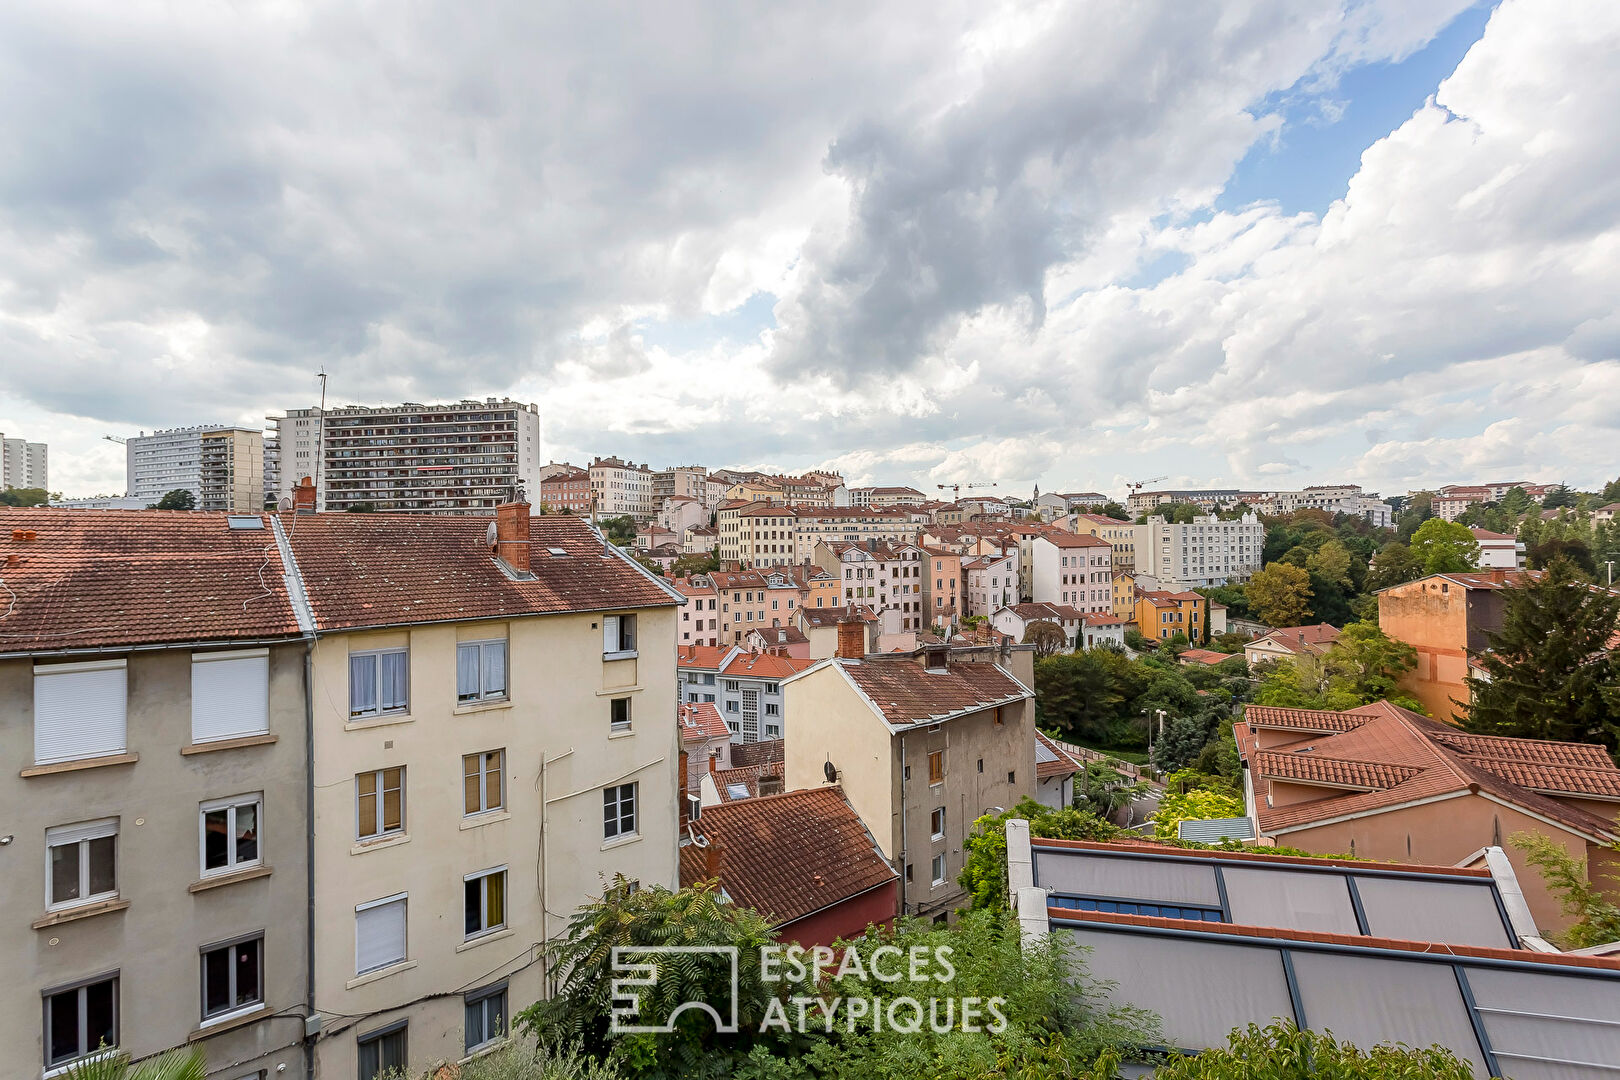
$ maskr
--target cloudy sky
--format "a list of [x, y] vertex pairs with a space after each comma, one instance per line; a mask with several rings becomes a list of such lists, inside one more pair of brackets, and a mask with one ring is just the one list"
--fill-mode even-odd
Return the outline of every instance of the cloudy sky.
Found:
[[0, 7], [0, 431], [51, 443], [51, 486], [72, 495], [122, 490], [122, 450], [100, 436], [201, 422], [248, 422], [313, 401], [324, 366], [334, 402], [384, 403], [507, 394], [543, 405], [547, 456], [842, 470], [853, 480], [1119, 490], [1127, 479], [1276, 487], [1349, 480], [1389, 492], [1435, 483], [1517, 477], [1595, 485], [1620, 473], [1620, 5], [1610, 0], [1380, 0], [1309, 3], [1296, 0], [730, 4], [344, 3], [43, 0]]

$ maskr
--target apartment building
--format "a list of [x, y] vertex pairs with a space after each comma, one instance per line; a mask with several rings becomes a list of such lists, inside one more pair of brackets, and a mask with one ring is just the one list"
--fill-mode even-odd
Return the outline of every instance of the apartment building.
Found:
[[675, 577], [669, 584], [687, 600], [680, 611], [677, 642], [682, 646], [718, 646], [720, 642], [718, 593], [708, 575], [695, 575], [688, 577]]
[[786, 725], [782, 680], [809, 667], [813, 661], [733, 646], [726, 647], [682, 646], [677, 653], [680, 700], [687, 705], [714, 704], [736, 745], [783, 739]]
[[1017, 550], [1014, 546], [1001, 554], [986, 555], [963, 559], [962, 570], [965, 580], [966, 616], [978, 615], [989, 616], [999, 609], [1019, 602], [1019, 558]]
[[1032, 648], [953, 648], [935, 646], [904, 653], [865, 654], [866, 638], [862, 622], [841, 622], [838, 655], [783, 680], [785, 707], [795, 716], [814, 716], [815, 724], [799, 724], [785, 743], [784, 777], [786, 790], [838, 785], [900, 877], [900, 913], [943, 920], [967, 899], [957, 881], [963, 866], [965, 840], [977, 816], [1010, 806], [1037, 790]]
[[874, 540], [881, 542], [915, 542], [920, 527], [907, 510], [834, 506], [814, 509], [807, 508], [797, 511], [795, 562], [812, 561], [816, 545], [823, 542], [861, 543]]
[[281, 470], [281, 456], [279, 438], [275, 435], [266, 435], [264, 439], [263, 462], [263, 507], [272, 509], [276, 507], [279, 498]]
[[48, 444], [41, 442], [30, 442], [23, 438], [8, 438], [0, 433], [0, 490], [7, 488], [35, 488], [49, 490], [48, 465]]
[[305, 1075], [304, 1018], [308, 1011], [305, 658], [311, 626], [295, 599], [279, 522], [263, 515], [0, 508], [0, 559], [10, 600], [0, 625], [0, 752], [10, 765], [0, 782], [1, 849], [0, 951], [8, 958], [0, 996], [0, 1037], [13, 1077], [51, 1077], [95, 1055], [103, 1043], [141, 1059], [175, 1047], [201, 1047], [211, 1080]]
[[694, 500], [707, 510], [709, 489], [707, 468], [697, 465], [672, 467], [654, 472], [651, 479], [651, 492], [654, 511], [658, 512], [662, 510], [666, 501], [675, 496]]
[[863, 544], [843, 543], [817, 544], [813, 562], [840, 582], [842, 606], [864, 605], [880, 613], [891, 609], [900, 613], [899, 630], [924, 630], [933, 623], [924, 604], [925, 550], [913, 544], [891, 544], [869, 541]]
[[[927, 497], [923, 492], [911, 487], [901, 486], [899, 487], [874, 487], [859, 489], [851, 489], [851, 497], [853, 505], [879, 509], [902, 505], [913, 506], [927, 501]], [[857, 497], [856, 492], [863, 493]]]
[[1471, 654], [1488, 648], [1488, 635], [1501, 629], [1505, 615], [1506, 590], [1531, 582], [1539, 572], [1499, 569], [1475, 572], [1432, 575], [1381, 590], [1378, 594], [1378, 622], [1385, 635], [1416, 648], [1416, 667], [1400, 676], [1401, 689], [1417, 698], [1436, 718], [1453, 719], [1462, 714], [1471, 698], [1468, 676], [1475, 674]]
[[736, 512], [735, 550], [737, 560], [750, 567], [761, 568], [789, 566], [801, 561], [796, 557], [797, 512], [781, 503], [756, 502]]
[[1156, 577], [1164, 586], [1182, 589], [1246, 582], [1261, 566], [1265, 530], [1255, 514], [1250, 513], [1237, 520], [1227, 521], [1211, 516], [1196, 517], [1189, 524], [1173, 524], [1160, 517], [1150, 517], [1139, 543], [1137, 569]]
[[962, 555], [948, 548], [924, 546], [923, 605], [925, 616], [924, 627], [939, 626], [951, 632], [964, 614], [965, 589], [962, 571]]
[[[290, 506], [294, 490], [303, 476], [317, 479], [317, 496], [321, 495], [318, 464], [321, 444], [321, 410], [317, 408], [289, 409], [283, 415], [266, 417], [271, 433], [266, 438], [267, 455], [271, 443], [278, 449], [273, 491], [277, 505]], [[268, 487], [271, 470], [266, 466], [266, 481]], [[320, 505], [324, 509], [324, 499], [319, 499]]]
[[684, 544], [687, 531], [692, 528], [706, 525], [709, 519], [709, 513], [697, 499], [689, 496], [674, 495], [664, 498], [656, 517], [656, 522], [659, 527], [669, 530], [677, 536], [677, 541]]
[[652, 483], [653, 473], [646, 465], [624, 461], [616, 457], [598, 459], [589, 466], [589, 475], [599, 517], [631, 516], [639, 524], [651, 520], [655, 512]]
[[1526, 560], [1526, 545], [1514, 535], [1498, 533], [1476, 527], [1469, 529], [1479, 546], [1478, 566], [1482, 569], [1524, 569]]
[[792, 626], [794, 613], [802, 603], [806, 591], [802, 584], [803, 568], [778, 568], [769, 570], [734, 570], [718, 571], [707, 575], [720, 603], [719, 642], [722, 646], [738, 644], [749, 631], [762, 627]]
[[1078, 534], [1086, 534], [1098, 537], [1108, 542], [1112, 549], [1112, 566], [1116, 569], [1135, 569], [1137, 542], [1147, 527], [1097, 514], [1080, 513], [1072, 515], [1060, 522], [1062, 527]]
[[589, 516], [593, 508], [593, 499], [591, 477], [588, 470], [565, 463], [559, 466], [549, 467], [539, 481], [536, 499], [551, 512], [566, 512], [578, 515]]
[[1145, 590], [1138, 588], [1135, 596], [1133, 618], [1139, 632], [1146, 637], [1161, 640], [1171, 638], [1178, 632], [1184, 634], [1190, 643], [1197, 645], [1208, 638], [1207, 621], [1204, 615], [1205, 598], [1196, 592], [1186, 591]]
[[1262, 493], [1237, 489], [1165, 489], [1153, 491], [1136, 491], [1127, 496], [1126, 510], [1135, 517], [1149, 513], [1159, 505], [1167, 503], [1192, 503], [1212, 513], [1243, 502], [1257, 501], [1262, 497]]
[[368, 1078], [394, 1066], [413, 1077], [497, 1043], [512, 1012], [544, 996], [548, 944], [562, 933], [566, 916], [618, 875], [645, 885], [676, 886], [679, 735], [671, 721], [679, 595], [572, 515], [530, 515], [527, 504], [507, 504], [491, 517], [351, 514], [302, 515], [291, 519], [288, 536], [320, 633], [311, 658], [313, 714], [314, 872], [320, 894], [314, 938], [314, 1005], [322, 1018], [314, 1049], [316, 1076]]
[[213, 425], [205, 425], [143, 433], [126, 441], [126, 495], [152, 505], [172, 490], [187, 490], [196, 498], [198, 509], [256, 513], [264, 508], [264, 433], [258, 429]]
[[1033, 538], [1030, 545], [1031, 595], [1035, 602], [1070, 606], [1082, 613], [1111, 613], [1113, 608], [1112, 593], [1112, 547], [1109, 542], [1094, 535], [1069, 533], [1061, 530], [1052, 529]]

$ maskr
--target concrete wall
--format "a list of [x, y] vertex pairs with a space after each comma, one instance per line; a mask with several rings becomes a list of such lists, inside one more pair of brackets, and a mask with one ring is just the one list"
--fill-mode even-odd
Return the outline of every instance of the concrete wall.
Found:
[[[0, 850], [5, 918], [0, 919], [0, 949], [6, 977], [0, 984], [0, 1045], [8, 1050], [6, 1076], [38, 1076], [44, 1062], [41, 991], [117, 970], [119, 977], [121, 1045], [137, 1058], [196, 1040], [204, 1048], [212, 1076], [229, 1080], [284, 1064], [294, 1078], [303, 1070], [302, 1021], [298, 1015], [267, 1018], [272, 1012], [302, 1013], [306, 989], [306, 836], [304, 648], [300, 642], [271, 648], [269, 732], [274, 742], [182, 755], [191, 740], [191, 653], [187, 650], [127, 653], [127, 745], [137, 762], [22, 777], [17, 770], [33, 762], [33, 663], [27, 659], [0, 661], [0, 759], [13, 764], [0, 778], [0, 834], [15, 837]], [[33, 928], [45, 919], [46, 829], [103, 818], [117, 818], [116, 870], [119, 901], [128, 907]], [[238, 1027], [223, 1023], [211, 1037], [201, 1037], [200, 947], [264, 931], [264, 1010]], [[199, 805], [209, 800], [262, 792], [261, 844], [269, 874], [191, 892], [201, 880]]]
[[[354, 1076], [357, 1037], [406, 1018], [412, 1075], [463, 1057], [463, 993], [508, 978], [509, 1009], [514, 1013], [542, 997], [541, 942], [562, 934], [568, 917], [618, 872], [647, 886], [676, 884], [678, 734], [674, 723], [676, 615], [672, 607], [638, 613], [638, 657], [604, 662], [600, 614], [545, 616], [324, 637], [315, 651], [317, 881], [321, 896], [317, 920], [317, 1009], [333, 1017], [317, 1046], [317, 1066], [323, 1076]], [[349, 651], [408, 644], [411, 682], [409, 715], [347, 722]], [[408, 893], [408, 962], [358, 977], [355, 962], [355, 906], [400, 892]], [[364, 844], [355, 842], [355, 774], [398, 765], [406, 766], [404, 836]], [[458, 707], [455, 684], [455, 642], [502, 637], [509, 642], [509, 697], [503, 701]], [[466, 941], [463, 922], [463, 876], [502, 865], [507, 868], [506, 929]], [[463, 814], [462, 755], [504, 748], [507, 812], [468, 818]], [[607, 784], [639, 781], [638, 837], [604, 841], [602, 788]], [[609, 734], [610, 698], [631, 697], [633, 730], [621, 735]]]
[[1452, 700], [1467, 702], [1470, 696], [1464, 681], [1467, 671], [1467, 647], [1469, 643], [1469, 590], [1432, 578], [1425, 578], [1386, 590], [1379, 594], [1379, 625], [1386, 635], [1414, 646], [1417, 652], [1417, 667], [1401, 676], [1401, 687], [1422, 702], [1433, 717], [1443, 720], [1454, 719], [1461, 712]]

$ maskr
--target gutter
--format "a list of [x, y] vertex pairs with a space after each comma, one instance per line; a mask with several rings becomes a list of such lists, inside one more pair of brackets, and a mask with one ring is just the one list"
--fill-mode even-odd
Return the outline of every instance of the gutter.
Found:
[[304, 1036], [305, 1080], [314, 1080], [314, 1046], [319, 1029], [319, 1021], [315, 1006], [315, 916], [316, 903], [315, 880], [315, 789], [313, 771], [314, 716], [313, 679], [313, 651], [316, 639], [312, 636], [307, 640], [304, 660], [306, 725], [304, 746], [305, 754], [306, 865], [306, 1008]]

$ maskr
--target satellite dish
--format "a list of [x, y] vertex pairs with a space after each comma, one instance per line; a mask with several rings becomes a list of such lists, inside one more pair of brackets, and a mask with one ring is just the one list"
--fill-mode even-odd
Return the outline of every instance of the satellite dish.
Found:
[[828, 783], [836, 783], [838, 778], [837, 770], [830, 761], [824, 762], [824, 775]]
[[497, 529], [495, 521], [491, 521], [488, 525], [486, 531], [486, 545], [492, 548], [496, 547], [497, 537]]

